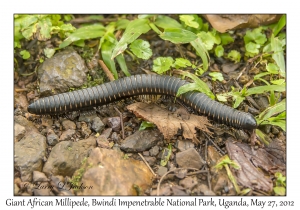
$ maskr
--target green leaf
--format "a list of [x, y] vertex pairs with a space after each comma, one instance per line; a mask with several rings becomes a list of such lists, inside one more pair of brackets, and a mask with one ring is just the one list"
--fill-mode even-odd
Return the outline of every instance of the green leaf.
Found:
[[277, 79], [279, 80], [275, 80], [271, 81], [271, 83], [277, 85], [281, 85], [285, 83], [285, 79]]
[[211, 50], [213, 47], [215, 43], [215, 37], [209, 32], [205, 32], [201, 31], [201, 32], [196, 35], [201, 39], [201, 40], [207, 50]]
[[20, 55], [22, 55], [22, 58], [26, 60], [26, 59], [30, 58], [30, 53], [26, 50], [22, 50], [21, 52], [20, 50]]
[[280, 113], [286, 110], [286, 101], [284, 98], [282, 101], [270, 107], [269, 107], [261, 113], [260, 113], [258, 117], [259, 121], [262, 121], [267, 120], [271, 117]]
[[256, 134], [259, 138], [265, 145], [269, 145], [270, 140], [269, 137], [260, 130], [258, 129], [255, 130]]
[[142, 34], [147, 32], [150, 30], [149, 21], [148, 19], [138, 19], [131, 21], [127, 26], [125, 31], [122, 37], [118, 43], [113, 51], [111, 59], [115, 58], [115, 57], [123, 52], [127, 49], [127, 45], [131, 43], [135, 40]]
[[157, 126], [155, 124], [151, 122], [143, 121], [140, 126], [139, 130], [145, 130], [147, 128], [152, 128]]
[[199, 26], [199, 25], [195, 20], [194, 16], [192, 15], [179, 15], [180, 20], [184, 22], [187, 26], [189, 26], [193, 28], [198, 28]]
[[85, 44], [84, 40], [80, 40], [73, 42], [73, 45], [80, 47], [84, 47], [85, 45]]
[[31, 25], [37, 22], [38, 20], [37, 16], [35, 15], [27, 15], [23, 17], [21, 21], [21, 26], [23, 29], [27, 28]]
[[145, 60], [150, 58], [152, 55], [152, 50], [150, 49], [150, 45], [148, 41], [140, 40], [142, 39], [138, 39], [134, 41], [130, 44], [130, 50], [139, 58], [145, 59]]
[[184, 29], [176, 28], [167, 28], [163, 33], [159, 35], [163, 40], [167, 40], [172, 42], [173, 43], [177, 44], [182, 43], [188, 43], [197, 39], [197, 35], [194, 33]]
[[55, 49], [45, 48], [44, 51], [44, 53], [47, 58], [51, 58], [54, 54], [55, 53]]
[[214, 95], [209, 88], [208, 85], [196, 76], [195, 75], [188, 72], [183, 71], [179, 71], [180, 74], [188, 77], [192, 79], [195, 83], [192, 83], [184, 85], [179, 88], [177, 93], [176, 96], [177, 97], [182, 94], [186, 92], [195, 90], [200, 92], [204, 93], [210, 97], [210, 98], [215, 99], [215, 97]]
[[125, 19], [121, 19], [116, 22], [116, 26], [117, 30], [123, 29], [127, 29], [126, 28], [130, 22], [129, 20]]
[[252, 43], [254, 42], [250, 42], [248, 43], [247, 43], [245, 47], [247, 52], [246, 55], [248, 55], [252, 57], [258, 54], [259, 52], [260, 45], [258, 44]]
[[174, 61], [172, 57], [160, 57], [156, 58], [153, 62], [153, 71], [154, 71], [159, 74], [162, 74], [167, 71], [170, 70], [171, 65], [172, 67], [173, 61]]
[[201, 38], [197, 38], [196, 40], [190, 42], [190, 43], [195, 49], [197, 53], [201, 58], [203, 63], [203, 69], [205, 72], [208, 68], [209, 60], [209, 56], [208, 52], [204, 46], [201, 40], [199, 39]]
[[277, 121], [264, 121], [260, 124], [262, 125], [269, 124], [267, 125], [272, 125], [280, 127], [283, 131], [286, 131], [286, 120], [279, 120]]
[[222, 45], [218, 45], [215, 49], [215, 55], [218, 57], [222, 57], [224, 54], [224, 49]]
[[185, 67], [190, 66], [192, 65], [190, 61], [186, 59], [182, 58], [176, 58], [175, 63], [173, 65], [176, 69], [183, 68], [187, 68]]
[[227, 94], [216, 94], [217, 100], [221, 102], [227, 102], [227, 98], [230, 96]]
[[273, 34], [271, 37], [271, 49], [274, 53], [273, 52], [272, 57], [275, 61], [279, 68], [280, 75], [285, 77], [285, 60], [284, 55], [282, 42], [276, 37], [275, 39]]
[[278, 22], [273, 29], [273, 35], [276, 36], [282, 29], [286, 24], [286, 16], [287, 15], [283, 14]]
[[283, 173], [277, 172], [276, 172], [274, 176], [276, 177], [276, 186], [284, 186], [285, 188], [286, 184], [286, 177], [281, 174]]
[[131, 75], [128, 70], [125, 59], [123, 55], [124, 54], [121, 54], [117, 56], [116, 59], [121, 69], [124, 73], [126, 76], [131, 76]]
[[226, 165], [229, 165], [235, 169], [237, 169], [237, 170], [241, 168], [239, 164], [234, 160], [231, 160], [228, 155], [225, 155], [219, 159], [217, 163], [214, 167], [219, 170], [223, 168], [225, 164]]
[[60, 30], [65, 31], [72, 32], [76, 30], [76, 28], [70, 24], [61, 24], [63, 25], [59, 26]]
[[251, 88], [250, 87], [247, 91], [247, 95], [246, 93], [247, 96], [254, 94], [259, 94], [270, 91], [275, 91], [282, 92], [286, 90], [285, 84], [281, 84], [283, 85], [275, 85], [259, 86]]
[[107, 40], [103, 42], [101, 50], [101, 54], [104, 62], [106, 65], [110, 70], [113, 74], [115, 79], [118, 79], [118, 74], [116, 70], [115, 63], [113, 59], [111, 59], [112, 51], [114, 50], [115, 46], [115, 44], [110, 42], [110, 41]]
[[245, 97], [240, 94], [233, 94], [233, 99], [234, 97], [235, 102], [233, 106], [233, 108], [237, 108], [245, 99]]
[[213, 81], [220, 80], [218, 81], [223, 81], [224, 79], [222, 73], [218, 72], [212, 72], [208, 74], [211, 76]]
[[245, 36], [244, 37], [244, 41], [246, 45], [250, 42], [254, 41], [256, 44], [263, 45], [267, 40], [266, 35], [261, 32], [262, 31], [262, 27], [261, 27], [254, 29], [251, 31], [249, 30], [247, 31]]
[[279, 69], [277, 65], [273, 63], [268, 63], [266, 67], [266, 69], [269, 73], [274, 74], [278, 74], [279, 70], [278, 72]]
[[172, 151], [172, 145], [170, 144], [169, 143], [168, 148], [164, 148], [164, 149], [162, 153], [162, 158], [160, 164], [162, 166], [168, 165], [167, 164], [170, 158]]
[[284, 187], [274, 187], [273, 189], [276, 195], [278, 195], [282, 196], [286, 195], [286, 188]]
[[46, 40], [50, 38], [51, 38], [51, 30], [52, 24], [50, 18], [43, 18], [45, 19], [41, 19], [38, 23], [39, 28], [40, 26], [40, 34], [39, 32], [37, 39], [43, 41], [41, 40]]
[[170, 28], [182, 28], [182, 25], [174, 19], [164, 15], [158, 15], [158, 16], [155, 21], [154, 24], [161, 28], [165, 29]]
[[220, 36], [222, 45], [226, 45], [230, 43], [234, 42], [234, 40], [230, 35], [229, 33], [221, 33]]
[[231, 50], [228, 54], [227, 56], [228, 58], [236, 63], [240, 62], [241, 56], [240, 52], [239, 52], [235, 50]]
[[36, 24], [34, 24], [32, 25], [27, 27], [22, 31], [22, 35], [28, 40], [32, 38], [33, 34], [36, 33], [37, 29]]
[[105, 33], [105, 29], [103, 25], [99, 24], [93, 24], [95, 25], [84, 26], [78, 29], [71, 34], [70, 33], [69, 37], [64, 40], [59, 46], [59, 48], [63, 48], [69, 45], [73, 42], [80, 40], [83, 40], [97, 38], [103, 36]]

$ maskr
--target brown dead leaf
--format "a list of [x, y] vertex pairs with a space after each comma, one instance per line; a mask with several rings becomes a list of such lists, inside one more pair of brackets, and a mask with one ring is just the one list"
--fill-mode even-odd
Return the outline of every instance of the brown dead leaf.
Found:
[[274, 166], [270, 161], [263, 157], [257, 156], [263, 154], [261, 150], [258, 152], [253, 152], [249, 145], [242, 143], [234, 143], [228, 139], [226, 142], [226, 148], [231, 159], [236, 161], [241, 167], [241, 169], [236, 171], [237, 178], [238, 182], [247, 187], [258, 190], [269, 192], [273, 189], [272, 181], [270, 177], [265, 176], [263, 172], [258, 167], [265, 170], [269, 170]]
[[177, 113], [172, 113], [154, 104], [147, 104], [139, 102], [127, 106], [127, 109], [131, 111], [138, 117], [140, 117], [155, 124], [164, 136], [165, 139], [170, 139], [177, 134], [179, 128], [183, 130], [183, 137], [188, 139], [192, 139], [194, 142], [199, 143], [196, 137], [196, 132], [195, 127], [210, 134], [212, 133], [206, 128], [211, 125], [206, 117], [194, 115], [192, 113], [188, 119], [184, 118], [177, 117]]
[[204, 15], [204, 16], [216, 30], [222, 33], [232, 30], [244, 28], [254, 28], [258, 27], [262, 25], [267, 25], [278, 21], [282, 15], [272, 14], [255, 14], [251, 15], [245, 14], [222, 14], [218, 15], [212, 14], [210, 15]]

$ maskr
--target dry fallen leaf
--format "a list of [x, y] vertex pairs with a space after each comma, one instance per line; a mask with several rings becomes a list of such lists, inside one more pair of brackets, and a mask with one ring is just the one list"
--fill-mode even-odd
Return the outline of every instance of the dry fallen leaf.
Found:
[[226, 142], [226, 148], [231, 160], [235, 160], [241, 167], [241, 169], [236, 171], [237, 181], [244, 186], [254, 189], [269, 192], [273, 189], [273, 186], [271, 178], [264, 175], [261, 169], [256, 168], [259, 167], [265, 170], [269, 170], [274, 166], [271, 162], [265, 158], [261, 158], [256, 155], [260, 155], [263, 153], [259, 152], [260, 153], [253, 152], [249, 145], [242, 143], [234, 143], [228, 139]]
[[194, 142], [199, 143], [196, 137], [196, 132], [195, 128], [199, 129], [210, 134], [212, 133], [206, 128], [211, 125], [206, 117], [191, 114], [188, 120], [185, 116], [184, 119], [178, 117], [176, 112], [174, 113], [168, 111], [154, 104], [147, 104], [139, 102], [127, 106], [127, 109], [131, 111], [138, 117], [140, 117], [155, 124], [164, 136], [165, 139], [170, 139], [177, 134], [179, 128], [183, 130], [183, 137], [188, 139], [192, 139]]

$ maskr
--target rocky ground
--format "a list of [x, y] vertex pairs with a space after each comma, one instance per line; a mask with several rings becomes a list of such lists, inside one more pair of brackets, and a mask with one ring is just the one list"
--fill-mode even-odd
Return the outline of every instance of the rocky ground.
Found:
[[[273, 195], [274, 176], [275, 172], [280, 172], [285, 175], [286, 167], [286, 133], [273, 126], [265, 126], [261, 128], [272, 140], [269, 145], [265, 145], [253, 137], [251, 132], [238, 130], [211, 122], [213, 126], [209, 126], [210, 135], [203, 131], [198, 129], [196, 134], [198, 142], [185, 139], [180, 129], [171, 139], [166, 139], [157, 127], [138, 131], [142, 120], [127, 109], [128, 105], [144, 99], [136, 98], [101, 107], [96, 112], [88, 113], [77, 113], [63, 117], [38, 116], [28, 113], [27, 106], [36, 99], [51, 94], [69, 91], [69, 87], [80, 88], [87, 83], [87, 74], [92, 75], [96, 78], [103, 78], [103, 73], [97, 73], [97, 65], [91, 69], [89, 63], [83, 59], [82, 52], [76, 48], [69, 48], [58, 53], [52, 58], [46, 60], [43, 64], [31, 63], [23, 64], [20, 68], [37, 68], [37, 73], [25, 77], [15, 72], [14, 135], [14, 191], [15, 195], [196, 195], [237, 195], [238, 193], [228, 176], [226, 169], [218, 169], [214, 167], [223, 155], [227, 154], [232, 159], [239, 163], [241, 169], [230, 168], [236, 179], [241, 190], [250, 189], [247, 195]], [[208, 78], [206, 82], [217, 92], [221, 89], [229, 90], [233, 83], [231, 78], [237, 78], [244, 64], [234, 64], [224, 60], [212, 58], [210, 70], [224, 72], [225, 83], [214, 83]], [[182, 46], [180, 50], [175, 45], [159, 40], [152, 39], [151, 44], [154, 50], [154, 56], [176, 56], [185, 51], [192, 60], [196, 57], [189, 49]], [[258, 96], [249, 99], [254, 101], [255, 106], [250, 105], [248, 111], [256, 114], [268, 106], [267, 96]], [[142, 69], [151, 69], [152, 61], [142, 61], [137, 65], [128, 58], [128, 65], [131, 69], [132, 74], [146, 73]], [[181, 108], [181, 104], [175, 104], [168, 98], [162, 98], [154, 103], [171, 113]], [[238, 80], [239, 84], [246, 84], [253, 76], [253, 72], [249, 71]], [[37, 52], [40, 47], [39, 43], [34, 43], [32, 49]], [[170, 157], [165, 166], [160, 163]], [[241, 107], [245, 109], [249, 103], [245, 102]]]

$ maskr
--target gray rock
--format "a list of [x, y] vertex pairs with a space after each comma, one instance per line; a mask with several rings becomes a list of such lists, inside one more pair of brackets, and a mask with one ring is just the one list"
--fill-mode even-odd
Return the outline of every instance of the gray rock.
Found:
[[97, 142], [98, 147], [105, 148], [110, 148], [109, 142], [105, 136], [103, 135], [99, 135], [101, 136], [98, 136], [96, 140]]
[[87, 157], [90, 152], [96, 145], [96, 141], [95, 137], [91, 136], [90, 138], [76, 142], [68, 141], [64, 141], [59, 143], [54, 146], [46, 163], [42, 171], [47, 175], [53, 174], [54, 175], [72, 176], [76, 169], [78, 169], [81, 165], [82, 160]]
[[190, 148], [182, 152], [177, 153], [176, 156], [176, 161], [179, 167], [186, 168], [195, 168], [200, 169], [205, 163], [205, 162], [194, 148]]
[[59, 137], [54, 133], [49, 133], [51, 134], [47, 135], [47, 141], [48, 145], [52, 146], [56, 145], [59, 141]]
[[90, 113], [80, 113], [80, 115], [78, 121], [82, 122], [91, 123], [94, 119], [95, 118], [97, 117], [97, 114], [94, 112]]
[[145, 189], [149, 188], [152, 182], [153, 175], [148, 168], [143, 162], [129, 158], [130, 159], [124, 159], [124, 154], [121, 152], [112, 150], [110, 149], [96, 148], [92, 150], [92, 151], [85, 165], [84, 172], [81, 182], [83, 186], [93, 186], [91, 189], [87, 188], [81, 190], [77, 195], [137, 195], [137, 190], [132, 186], [136, 185], [140, 187], [143, 193]]
[[15, 123], [14, 128], [14, 141], [17, 142], [22, 139], [25, 135], [26, 131], [25, 127], [20, 125], [17, 123]]
[[71, 49], [66, 49], [56, 54], [51, 58], [45, 60], [38, 70], [38, 76], [40, 80], [40, 92], [42, 96], [51, 95], [68, 91], [70, 87], [81, 87], [86, 81], [86, 73], [88, 70], [83, 59], [79, 56], [75, 50]]
[[39, 171], [33, 171], [33, 182], [47, 182], [48, 180], [48, 179], [45, 174]]
[[156, 160], [156, 158], [155, 157], [151, 157], [147, 156], [145, 157], [144, 157], [146, 161], [147, 161], [150, 166], [153, 166], [155, 164]]
[[75, 130], [72, 130], [70, 129], [65, 131], [61, 134], [60, 139], [60, 141], [65, 141], [70, 140], [75, 133], [76, 133]]
[[198, 189], [200, 192], [201, 193], [204, 195], [209, 196], [215, 196], [216, 195], [213, 191], [209, 190], [208, 186], [203, 184], [200, 184], [198, 187]]
[[75, 130], [76, 128], [76, 124], [73, 122], [69, 120], [64, 120], [62, 123], [62, 125], [65, 131], [66, 130], [70, 129]]
[[37, 128], [34, 125], [31, 121], [29, 121], [24, 117], [20, 115], [16, 116], [14, 116], [14, 120], [15, 124], [18, 124], [24, 127], [25, 127], [26, 131], [26, 133], [30, 133], [31, 131], [38, 132]]
[[159, 152], [159, 147], [157, 146], [152, 147], [149, 151], [151, 156], [156, 156]]
[[110, 127], [111, 127], [113, 131], [117, 132], [120, 131], [121, 127], [121, 122], [120, 117], [111, 117], [109, 118], [108, 119], [108, 123]]
[[177, 144], [178, 149], [181, 151], [182, 151], [186, 150], [190, 148], [194, 148], [194, 143], [190, 141], [186, 140], [179, 140]]
[[221, 66], [223, 72], [225, 73], [229, 73], [235, 71], [238, 67], [239, 69], [240, 63], [235, 64], [233, 63], [226, 63]]
[[186, 189], [192, 190], [198, 183], [197, 178], [195, 177], [188, 177], [184, 178], [185, 179], [179, 181], [179, 184]]
[[111, 136], [111, 139], [115, 142], [117, 142], [119, 139], [119, 137], [117, 133], [115, 132], [113, 132]]
[[108, 128], [106, 129], [100, 134], [106, 137], [106, 138], [110, 138], [108, 137], [110, 136], [112, 132], [112, 128]]
[[187, 193], [186, 193], [184, 188], [180, 186], [176, 185], [175, 185], [173, 186], [172, 187], [172, 191], [174, 196], [186, 196], [189, 194]]
[[101, 133], [102, 131], [103, 129], [104, 131], [105, 126], [104, 124], [99, 117], [95, 117], [92, 122], [92, 130], [93, 130], [98, 133], [98, 132]]
[[163, 139], [163, 135], [156, 129], [148, 129], [146, 130], [138, 131], [132, 135], [127, 137], [122, 143], [121, 145], [121, 149], [127, 152], [141, 152], [149, 149], [155, 145], [158, 141], [162, 141]]
[[162, 176], [167, 173], [168, 169], [167, 168], [162, 166], [158, 166], [158, 169], [156, 173], [160, 176]]
[[37, 133], [33, 132], [32, 132], [28, 134], [27, 134], [22, 140], [16, 143], [15, 142], [14, 155], [14, 162], [15, 168], [16, 168], [20, 171], [21, 175], [21, 180], [24, 181], [32, 181], [32, 175], [33, 171], [41, 171], [43, 166], [43, 160], [46, 154], [46, 148], [47, 146], [45, 137]]

